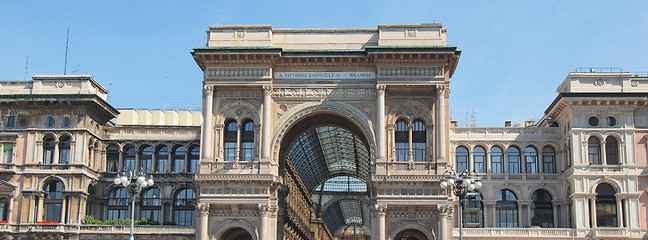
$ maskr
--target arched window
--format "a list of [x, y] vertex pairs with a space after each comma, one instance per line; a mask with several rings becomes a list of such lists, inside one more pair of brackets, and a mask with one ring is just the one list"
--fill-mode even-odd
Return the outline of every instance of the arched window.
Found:
[[456, 172], [461, 173], [468, 169], [469, 154], [468, 149], [462, 146], [456, 148]]
[[555, 151], [553, 147], [549, 146], [545, 146], [542, 150], [543, 166], [543, 172], [547, 174], [551, 174], [556, 173], [556, 162]]
[[63, 195], [62, 197], [63, 186], [62, 182], [58, 181], [53, 181], [45, 186], [44, 211], [45, 217], [44, 215], [44, 220], [48, 222], [61, 222], [62, 217]]
[[507, 228], [518, 227], [518, 211], [516, 202], [517, 198], [513, 192], [505, 189], [498, 192], [496, 196], [496, 227]]
[[184, 146], [178, 146], [173, 150], [172, 159], [173, 157], [173, 162], [174, 172], [178, 173], [183, 172], [185, 172], [185, 155], [186, 151]]
[[513, 146], [512, 146], [508, 148], [507, 153], [508, 173], [520, 173], [520, 151], [517, 147]]
[[606, 164], [611, 165], [615, 165], [620, 164], [618, 154], [619, 156], [618, 146], [618, 142], [616, 138], [611, 136], [607, 136], [605, 144], [606, 158]]
[[525, 157], [526, 173], [533, 174], [539, 173], [538, 164], [538, 158], [537, 151], [534, 147], [530, 147], [530, 146], [525, 148]]
[[606, 183], [602, 183], [597, 186], [596, 191], [596, 219], [598, 227], [618, 227], [617, 208], [616, 200], [615, 196], [616, 192], [614, 188], [610, 185]]
[[241, 136], [240, 151], [240, 161], [252, 161], [254, 156], [253, 156], [254, 134], [254, 122], [250, 120], [244, 122]]
[[482, 198], [479, 192], [473, 191], [467, 195], [466, 204], [463, 211], [464, 215], [463, 217], [464, 223], [464, 227], [471, 227], [475, 228], [479, 227], [483, 227], [483, 221], [482, 219], [483, 215], [483, 211]]
[[396, 122], [395, 129], [395, 137], [396, 161], [403, 162], [408, 161], [409, 151], [409, 138], [408, 127], [406, 121], [401, 119]]
[[473, 151], [474, 171], [478, 173], [486, 173], [486, 152], [484, 148], [479, 146], [478, 146], [473, 149]]
[[107, 172], [117, 172], [119, 169], [118, 165], [119, 161], [119, 149], [117, 145], [109, 145], [106, 149], [106, 157], [107, 163], [106, 167]]
[[48, 136], [43, 139], [43, 164], [53, 164], [54, 159], [55, 139], [54, 137]]
[[123, 168], [127, 170], [134, 171], [136, 170], [135, 165], [135, 153], [136, 155], [135, 148], [132, 146], [126, 146], [123, 151], [122, 154], [123, 164]]
[[593, 136], [590, 136], [588, 140], [588, 155], [589, 163], [593, 165], [602, 165], [600, 151], [601, 153], [600, 143], [599, 139]]
[[237, 122], [233, 120], [228, 120], [225, 125], [224, 140], [224, 155], [225, 161], [235, 161], [236, 157], [236, 153], [237, 135], [238, 131]]
[[491, 167], [490, 172], [493, 173], [503, 173], [503, 152], [501, 148], [496, 146], [491, 148], [491, 154], [490, 152], [491, 160]]
[[124, 188], [119, 188], [112, 191], [109, 198], [108, 203], [108, 216], [107, 220], [124, 219], [129, 218], [128, 211], [128, 191]]
[[59, 163], [61, 164], [65, 164], [69, 163], [70, 159], [71, 137], [67, 136], [61, 136], [59, 140]]
[[9, 200], [10, 199], [2, 197], [4, 198], [0, 198], [0, 221], [9, 221], [8, 216], [9, 204]]
[[165, 145], [161, 145], [163, 146], [158, 146], [155, 153], [155, 157], [157, 165], [157, 172], [160, 173], [165, 173], [169, 171], [169, 154], [168, 147]]
[[543, 228], [554, 228], [554, 221], [552, 199], [553, 201], [552, 197], [546, 190], [540, 189], [535, 191], [532, 195], [531, 218], [531, 226], [539, 226]]
[[193, 190], [188, 188], [180, 191], [178, 193], [175, 197], [174, 204], [174, 221], [176, 225], [185, 226], [193, 226], [195, 218], [195, 194]]
[[193, 173], [197, 173], [199, 169], [200, 159], [200, 147], [198, 146], [193, 146], [190, 148], [189, 163], [189, 172]]
[[141, 146], [139, 152], [138, 151], [139, 157], [140, 165], [139, 167], [145, 172], [152, 172], [152, 156], [153, 152], [152, 151], [152, 147], [147, 145], [143, 145], [145, 146]]
[[392, 239], [396, 240], [428, 240], [424, 234], [417, 230], [413, 229], [407, 229], [397, 234], [395, 238]]
[[426, 151], [426, 131], [424, 122], [421, 120], [415, 120], [413, 124], [412, 131], [412, 139], [413, 157], [415, 162], [421, 162], [425, 161]]
[[228, 230], [219, 238], [217, 239], [228, 240], [252, 240], [252, 238], [249, 232], [248, 233], [245, 229], [239, 228], [234, 228], [229, 230]]
[[149, 218], [149, 220], [160, 223], [162, 222], [161, 213], [162, 204], [161, 203], [161, 191], [157, 188], [151, 188], [147, 190], [142, 194], [141, 203], [142, 201], [141, 208], [141, 216], [140, 214], [141, 219], [145, 218]]

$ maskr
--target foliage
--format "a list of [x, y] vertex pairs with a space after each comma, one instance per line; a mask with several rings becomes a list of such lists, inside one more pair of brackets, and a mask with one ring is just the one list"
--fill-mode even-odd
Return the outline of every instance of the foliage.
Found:
[[177, 224], [173, 221], [165, 221], [161, 224], [164, 225], [175, 225]]
[[100, 225], [104, 224], [103, 221], [99, 220], [96, 220], [93, 216], [87, 215], [84, 218], [82, 223], [92, 225]]
[[147, 217], [145, 217], [138, 221], [135, 221], [135, 224], [138, 225], [159, 225], [161, 224], [157, 221], [155, 221]]

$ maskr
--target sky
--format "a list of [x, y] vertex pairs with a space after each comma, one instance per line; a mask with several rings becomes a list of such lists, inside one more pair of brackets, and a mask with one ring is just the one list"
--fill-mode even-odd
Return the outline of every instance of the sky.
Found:
[[502, 127], [505, 121], [516, 123], [542, 118], [545, 110], [557, 95], [556, 89], [569, 73], [580, 67], [617, 67], [629, 72], [648, 72], [648, 1], [559, 1], [555, 0], [533, 1], [366, 1], [360, 0], [294, 1], [63, 1], [3, 1], [0, 6], [0, 80], [25, 80], [39, 74], [63, 74], [65, 69], [66, 33], [69, 27], [67, 74], [89, 74], [110, 91], [108, 100], [115, 108], [156, 109], [201, 109], [202, 72], [190, 55], [192, 48], [206, 46], [206, 29], [211, 25], [269, 24], [276, 28], [376, 28], [378, 24], [440, 23], [447, 28], [447, 44], [463, 51], [457, 69], [451, 80], [450, 113], [459, 126]]

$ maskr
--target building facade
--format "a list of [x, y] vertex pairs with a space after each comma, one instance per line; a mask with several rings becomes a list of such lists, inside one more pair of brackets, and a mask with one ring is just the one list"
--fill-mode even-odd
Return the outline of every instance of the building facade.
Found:
[[381, 25], [372, 29], [276, 29], [266, 25], [209, 27], [207, 46], [193, 49], [192, 55], [204, 74], [202, 112], [116, 109], [106, 102], [107, 90], [89, 75], [35, 76], [32, 81], [0, 81], [1, 158], [0, 181], [0, 234], [9, 239], [126, 239], [129, 233], [123, 219], [130, 218], [129, 192], [112, 181], [122, 170], [143, 172], [155, 180], [155, 185], [142, 189], [135, 201], [136, 237], [143, 239], [221, 239], [230, 240], [303, 239], [372, 239], [387, 240], [459, 238], [459, 200], [438, 185], [448, 171], [473, 171], [485, 186], [470, 195], [463, 212], [464, 237], [470, 239], [525, 238], [570, 239], [638, 239], [647, 238], [647, 202], [648, 75], [627, 73], [616, 69], [579, 69], [569, 74], [557, 90], [559, 94], [540, 121], [505, 127], [459, 128], [449, 117], [450, 83], [462, 51], [446, 44], [446, 30], [441, 24], [416, 24], [408, 25]]

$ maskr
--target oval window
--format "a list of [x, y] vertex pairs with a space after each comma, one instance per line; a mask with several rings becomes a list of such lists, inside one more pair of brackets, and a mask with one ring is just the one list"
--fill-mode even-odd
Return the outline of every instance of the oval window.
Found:
[[51, 116], [49, 116], [46, 120], [46, 126], [49, 127], [54, 127], [55, 123], [55, 118]]
[[615, 126], [616, 124], [616, 119], [614, 117], [610, 116], [606, 118], [607, 125], [610, 126]]
[[599, 119], [596, 117], [593, 116], [589, 118], [588, 121], [589, 125], [592, 126], [598, 126], [599, 124]]
[[71, 123], [71, 118], [66, 116], [66, 118], [65, 116], [62, 120], [62, 126], [65, 127], [70, 127], [72, 122]]

